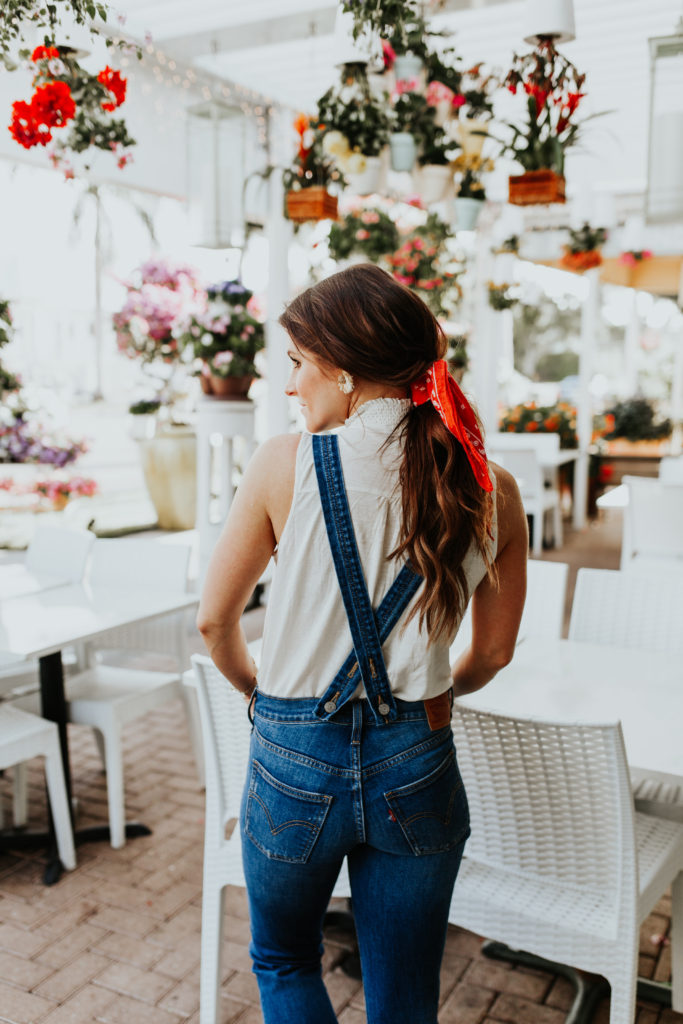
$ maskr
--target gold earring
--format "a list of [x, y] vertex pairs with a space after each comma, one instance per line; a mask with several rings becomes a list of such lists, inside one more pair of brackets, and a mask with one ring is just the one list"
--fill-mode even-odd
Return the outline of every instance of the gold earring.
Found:
[[351, 394], [354, 390], [355, 386], [352, 375], [343, 370], [338, 376], [337, 381], [339, 389], [345, 395]]

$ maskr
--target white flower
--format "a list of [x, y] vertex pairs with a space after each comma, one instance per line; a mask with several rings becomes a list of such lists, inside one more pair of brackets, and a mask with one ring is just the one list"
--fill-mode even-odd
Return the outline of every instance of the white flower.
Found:
[[311, 129], [307, 129], [304, 133], [302, 137], [302, 146], [307, 149], [312, 148], [314, 141], [314, 134]]
[[361, 174], [365, 172], [367, 165], [366, 157], [362, 153], [352, 152], [345, 163], [345, 170], [350, 174]]
[[344, 157], [348, 154], [350, 147], [347, 139], [340, 131], [331, 131], [324, 134], [322, 146], [324, 154], [339, 157]]

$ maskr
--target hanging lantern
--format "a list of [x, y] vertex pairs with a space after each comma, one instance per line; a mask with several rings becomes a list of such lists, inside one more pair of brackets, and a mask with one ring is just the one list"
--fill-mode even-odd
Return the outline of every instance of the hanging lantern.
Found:
[[572, 0], [525, 0], [524, 19], [524, 40], [534, 46], [542, 39], [552, 38], [556, 44], [570, 41], [576, 38], [573, 4]]
[[648, 179], [645, 204], [646, 220], [652, 222], [683, 218], [683, 16], [673, 35], [649, 38], [650, 56], [650, 101], [648, 163]]
[[242, 244], [244, 231], [243, 200], [243, 185], [246, 174], [246, 118], [240, 109], [213, 100], [188, 108], [188, 161], [188, 197], [191, 243], [209, 248], [229, 248]]

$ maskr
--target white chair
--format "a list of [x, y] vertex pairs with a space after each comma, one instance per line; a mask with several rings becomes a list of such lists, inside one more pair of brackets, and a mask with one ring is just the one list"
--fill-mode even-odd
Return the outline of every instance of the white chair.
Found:
[[[666, 652], [675, 657], [683, 655], [683, 572], [679, 574], [642, 569], [626, 572], [583, 568], [578, 571], [569, 627], [569, 640]], [[631, 771], [634, 796], [638, 810], [683, 821], [683, 787], [679, 778], [632, 767]]]
[[664, 483], [683, 484], [683, 456], [666, 456], [661, 459], [659, 467], [659, 480]]
[[658, 563], [679, 563], [683, 569], [683, 484], [667, 483], [655, 478], [624, 476], [622, 482], [628, 487], [628, 501], [624, 511], [621, 558], [621, 569], [633, 568], [635, 562], [646, 562], [654, 566]]
[[[545, 487], [543, 473], [535, 450], [531, 446], [527, 448], [511, 448], [504, 452], [505, 469], [515, 477], [518, 482], [526, 515], [533, 518], [533, 540], [532, 549], [535, 557], [541, 557], [544, 532], [544, 520], [546, 512], [552, 513], [553, 523], [553, 542], [555, 547], [562, 547], [562, 526], [561, 497], [557, 487]], [[495, 460], [495, 453], [490, 456]]]
[[[518, 636], [518, 643], [528, 637], [551, 638], [561, 638], [569, 564], [535, 559], [527, 559], [527, 588], [525, 604]], [[467, 610], [450, 651], [451, 661], [460, 655], [471, 642], [472, 628], [470, 603]]]
[[[182, 684], [181, 675], [187, 661], [185, 616], [181, 613], [107, 632], [87, 646], [88, 668], [69, 679], [66, 688], [69, 722], [93, 727], [106, 769], [111, 845], [116, 849], [125, 843], [125, 811], [121, 735], [124, 725], [151, 710], [177, 698], [184, 699], [192, 739], [194, 711], [190, 695]], [[93, 547], [89, 579], [92, 586], [129, 587], [185, 591], [190, 547], [163, 544], [153, 540], [125, 540], [98, 540]], [[152, 671], [129, 665], [123, 666], [99, 663], [98, 655], [102, 647], [160, 653], [174, 658], [173, 667], [168, 671]]]
[[472, 829], [454, 891], [449, 919], [452, 923], [536, 956], [606, 977], [611, 985], [610, 1024], [634, 1024], [639, 928], [668, 886], [672, 884], [672, 1001], [674, 1010], [683, 1011], [683, 825], [634, 812], [620, 725], [573, 725], [536, 722], [473, 710], [456, 702], [453, 726], [459, 762], [469, 800]]
[[[76, 861], [72, 828], [61, 757], [58, 729], [54, 723], [3, 703], [0, 707], [0, 769], [4, 770], [10, 767], [15, 768], [15, 808], [16, 804], [17, 767], [24, 766], [26, 761], [39, 756], [45, 758], [45, 771], [48, 793], [60, 860], [66, 870], [74, 870]], [[24, 789], [23, 821], [14, 824], [24, 824], [26, 818]], [[2, 806], [0, 801], [0, 827], [3, 823]]]
[[504, 431], [487, 434], [486, 439], [487, 451], [504, 451], [532, 448], [538, 455], [539, 461], [544, 462], [544, 455], [549, 459], [555, 458], [560, 449], [560, 437], [558, 433], [537, 432], [525, 434]]
[[[226, 839], [226, 826], [231, 820], [239, 817], [242, 793], [247, 773], [251, 729], [244, 698], [230, 685], [208, 657], [193, 655], [194, 684], [197, 690], [204, 747], [206, 778], [206, 795], [201, 944], [200, 1003], [200, 1024], [217, 1024], [220, 1019], [220, 991], [224, 912], [224, 890], [227, 885], [244, 886], [239, 827], [236, 823], [230, 838]], [[334, 897], [343, 897], [351, 894], [345, 863], [334, 890]], [[249, 645], [253, 655], [258, 645]], [[192, 685], [187, 673], [186, 682]]]

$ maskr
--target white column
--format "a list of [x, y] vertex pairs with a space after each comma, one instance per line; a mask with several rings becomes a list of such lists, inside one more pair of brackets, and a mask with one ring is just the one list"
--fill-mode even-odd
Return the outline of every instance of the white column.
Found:
[[279, 140], [289, 140], [291, 135], [290, 117], [279, 113], [270, 114], [270, 136], [274, 145], [271, 149], [271, 161], [276, 165], [269, 178], [269, 203], [267, 227], [267, 235], [269, 246], [269, 277], [267, 295], [266, 347], [268, 392], [267, 396], [268, 432], [269, 436], [288, 432], [290, 428], [288, 405], [284, 390], [289, 373], [289, 367], [286, 352], [287, 334], [277, 322], [286, 302], [290, 298], [289, 287], [288, 254], [293, 232], [292, 223], [284, 217], [284, 193], [280, 168], [292, 155], [280, 154]]
[[629, 319], [625, 329], [624, 348], [624, 363], [625, 395], [630, 396], [637, 393], [637, 357], [641, 326], [637, 305], [638, 292], [632, 288], [630, 297], [631, 305]]
[[683, 448], [683, 331], [681, 331], [675, 351], [672, 383], [671, 402], [671, 417], [673, 424], [673, 431], [671, 443], [671, 455], [681, 455]]
[[579, 456], [575, 464], [573, 513], [573, 524], [576, 529], [583, 529], [586, 524], [589, 458], [588, 450], [592, 436], [592, 404], [590, 392], [590, 383], [592, 375], [592, 354], [598, 338], [600, 307], [599, 303], [600, 293], [599, 271], [595, 269], [586, 271], [585, 278], [589, 287], [582, 308], [579, 365], [579, 383], [576, 424], [578, 438]]
[[480, 228], [477, 233], [475, 264], [475, 298], [473, 339], [474, 343], [472, 355], [474, 384], [474, 399], [486, 433], [496, 432], [497, 426], [497, 360], [499, 348], [499, 337], [501, 329], [501, 318], [491, 308], [488, 302], [488, 282], [491, 277], [492, 269], [491, 241], [489, 232]]

